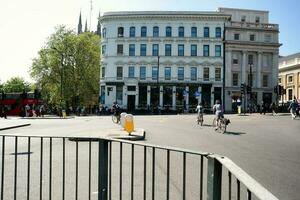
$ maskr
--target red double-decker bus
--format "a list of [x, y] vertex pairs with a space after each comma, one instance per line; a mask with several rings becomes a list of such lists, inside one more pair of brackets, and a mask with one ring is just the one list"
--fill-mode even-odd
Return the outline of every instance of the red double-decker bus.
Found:
[[0, 93], [0, 107], [6, 107], [7, 111], [7, 115], [14, 116], [20, 116], [24, 115], [24, 107], [28, 104], [32, 109], [33, 105], [38, 105], [42, 104], [42, 102], [38, 97], [41, 95], [38, 95], [38, 92], [30, 92], [26, 93], [22, 92], [24, 93]]

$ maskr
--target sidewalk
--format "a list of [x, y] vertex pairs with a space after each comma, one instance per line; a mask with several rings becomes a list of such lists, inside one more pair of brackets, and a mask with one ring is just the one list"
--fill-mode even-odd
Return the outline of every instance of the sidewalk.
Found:
[[23, 127], [32, 125], [29, 123], [19, 122], [14, 120], [6, 119], [0, 119], [0, 131], [11, 129]]

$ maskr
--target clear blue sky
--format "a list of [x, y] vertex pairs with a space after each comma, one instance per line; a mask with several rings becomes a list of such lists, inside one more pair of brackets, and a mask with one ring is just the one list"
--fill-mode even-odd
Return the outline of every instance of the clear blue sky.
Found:
[[[54, 27], [59, 24], [64, 24], [71, 28], [76, 28], [80, 10], [82, 11], [83, 20], [89, 18], [90, 0], [28, 0], [24, 1], [16, 0], [0, 0], [0, 82], [3, 82], [14, 76], [19, 76], [23, 77], [28, 81], [32, 81], [28, 73], [33, 58], [37, 56], [37, 52], [45, 43], [47, 37], [54, 31]], [[280, 25], [280, 41], [283, 45], [280, 49], [280, 55], [286, 56], [300, 51], [300, 41], [298, 37], [300, 34], [299, 22], [300, 18], [300, 0], [93, 0], [93, 7], [91, 28], [95, 30], [99, 9], [101, 12], [114, 11], [149, 10], [174, 10], [197, 11], [214, 11], [219, 7], [228, 7], [250, 9], [269, 10], [270, 23], [275, 23]]]

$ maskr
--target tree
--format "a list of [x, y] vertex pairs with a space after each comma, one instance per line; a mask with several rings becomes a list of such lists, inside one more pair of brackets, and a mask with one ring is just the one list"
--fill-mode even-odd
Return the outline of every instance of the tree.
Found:
[[34, 59], [30, 71], [30, 73], [33, 79], [36, 80], [36, 85], [41, 91], [43, 99], [47, 102], [54, 105], [71, 106], [84, 105], [86, 106], [96, 104], [98, 99], [100, 68], [100, 37], [91, 33], [84, 33], [77, 36], [73, 30], [65, 28], [65, 26], [58, 26], [54, 34], [51, 35], [47, 41], [45, 46], [38, 52], [38, 57]]
[[23, 78], [19, 77], [14, 77], [4, 83], [2, 87], [4, 88], [2, 88], [5, 93], [22, 92], [24, 91], [27, 92], [31, 91], [31, 87], [30, 83], [26, 82]]

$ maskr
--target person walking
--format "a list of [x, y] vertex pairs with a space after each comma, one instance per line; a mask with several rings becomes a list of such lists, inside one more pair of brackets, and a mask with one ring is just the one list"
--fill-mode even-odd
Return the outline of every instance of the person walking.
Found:
[[299, 112], [299, 106], [296, 100], [295, 98], [290, 105], [289, 104], [288, 111], [289, 109], [293, 120], [297, 117], [297, 112]]
[[277, 111], [276, 104], [273, 102], [271, 105], [272, 114], [273, 116], [277, 114]]

